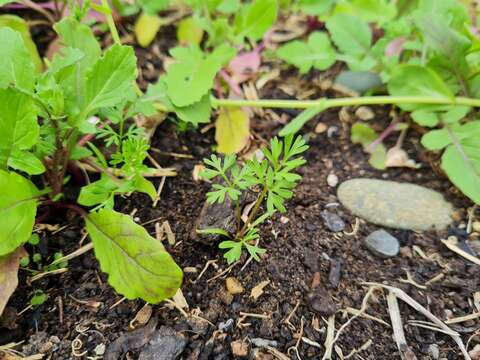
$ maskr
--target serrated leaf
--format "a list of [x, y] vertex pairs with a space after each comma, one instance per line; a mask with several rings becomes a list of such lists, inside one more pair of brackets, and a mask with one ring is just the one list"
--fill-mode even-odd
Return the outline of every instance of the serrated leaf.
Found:
[[217, 73], [235, 54], [235, 50], [227, 45], [219, 46], [213, 53], [205, 55], [198, 47], [193, 45], [188, 48], [184, 48], [178, 47], [171, 50], [171, 54], [175, 58], [176, 62], [169, 67], [165, 80], [167, 87], [169, 97], [174, 105], [178, 107], [185, 107], [201, 100], [201, 98], [207, 94], [213, 85], [214, 79]]
[[0, 256], [0, 316], [1, 316], [9, 299], [15, 290], [18, 284], [18, 276], [19, 262], [21, 258], [28, 255], [26, 251], [22, 247], [8, 255]]
[[260, 40], [268, 29], [276, 22], [278, 7], [277, 0], [255, 0], [254, 2], [244, 7], [242, 11], [239, 12], [235, 20], [236, 29], [238, 41], [242, 41], [245, 36], [253, 42]]
[[372, 34], [368, 24], [358, 17], [344, 14], [337, 14], [326, 21], [326, 27], [330, 33], [331, 39], [343, 54], [356, 55], [364, 55], [370, 51], [372, 40]]
[[228, 154], [237, 153], [243, 149], [247, 143], [250, 135], [249, 118], [247, 114], [240, 108], [221, 108], [216, 123], [216, 131], [215, 136], [218, 146], [217, 151], [224, 154]]
[[2, 27], [0, 30], [0, 49], [2, 49], [2, 56], [0, 56], [0, 89], [2, 89], [12, 85], [26, 92], [30, 92], [33, 90], [35, 78], [35, 67], [30, 55], [25, 46], [24, 42], [20, 33], [8, 27]]
[[45, 170], [43, 163], [33, 154], [27, 151], [16, 149], [15, 148], [12, 152], [10, 157], [8, 161], [8, 166], [16, 170], [25, 172], [30, 175], [37, 175], [42, 174]]
[[0, 112], [0, 131], [2, 135], [0, 139], [0, 168], [6, 170], [11, 160], [12, 153], [16, 151], [30, 149], [37, 141], [39, 134], [39, 127], [37, 121], [37, 117], [36, 108], [32, 98], [13, 89], [4, 89], [0, 91], [0, 103], [6, 105]]
[[0, 233], [0, 257], [10, 253], [23, 244], [30, 238], [35, 220], [37, 203], [36, 198], [40, 195], [35, 186], [30, 181], [15, 173], [9, 173], [0, 169], [0, 187], [2, 190], [0, 194], [0, 229], [3, 229]]
[[127, 215], [121, 214], [111, 210], [102, 209], [97, 212], [89, 214], [86, 219], [87, 230], [92, 240], [96, 256], [100, 263], [101, 270], [108, 274], [108, 281], [117, 291], [128, 299], [141, 298], [150, 303], [156, 303], [174, 296], [182, 281], [182, 271], [165, 250], [161, 242], [150, 236], [144, 228], [137, 224]]
[[43, 67], [43, 63], [40, 57], [36, 46], [31, 37], [28, 23], [20, 17], [15, 15], [6, 14], [0, 16], [0, 27], [8, 27], [20, 33], [22, 37], [25, 46], [28, 51], [33, 62], [35, 66], [35, 71], [40, 72]]
[[131, 91], [137, 74], [136, 63], [136, 58], [133, 50], [130, 46], [113, 45], [95, 65], [87, 75], [85, 97], [80, 114], [76, 119], [76, 122], [82, 121], [88, 116], [103, 107], [112, 107], [116, 105], [124, 99], [127, 93]]
[[151, 15], [146, 13], [142, 13], [137, 19], [135, 23], [134, 31], [137, 41], [140, 46], [145, 48], [149, 46], [155, 38], [159, 30], [162, 25], [162, 20], [159, 16], [155, 15]]
[[277, 50], [277, 55], [286, 62], [295, 66], [298, 68], [301, 74], [305, 74], [313, 67], [320, 70], [324, 70], [330, 67], [335, 61], [335, 53], [326, 34], [321, 32], [314, 32], [308, 37], [308, 42], [304, 42], [297, 40], [288, 43]]

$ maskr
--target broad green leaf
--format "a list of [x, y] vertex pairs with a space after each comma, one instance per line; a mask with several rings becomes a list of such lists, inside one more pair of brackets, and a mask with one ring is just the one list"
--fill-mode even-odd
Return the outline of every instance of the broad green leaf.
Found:
[[18, 271], [20, 263], [20, 259], [28, 255], [22, 246], [16, 250], [16, 251], [4, 256], [0, 256], [0, 316], [1, 316], [7, 304], [10, 297], [15, 290], [18, 284]]
[[215, 136], [218, 146], [217, 151], [224, 154], [228, 154], [237, 153], [243, 149], [247, 143], [250, 135], [249, 116], [240, 108], [221, 108], [216, 123], [216, 131]]
[[0, 27], [8, 27], [20, 33], [24, 42], [26, 48], [30, 54], [30, 56], [35, 66], [36, 71], [39, 72], [43, 69], [43, 63], [40, 57], [36, 46], [32, 39], [30, 34], [30, 30], [28, 24], [25, 20], [20, 17], [13, 15], [8, 14], [6, 15], [0, 15]]
[[312, 119], [321, 112], [326, 109], [325, 102], [321, 102], [318, 106], [314, 107], [304, 110], [297, 116], [293, 119], [280, 131], [279, 136], [286, 136], [295, 133], [301, 129], [305, 123]]
[[209, 94], [204, 95], [201, 100], [185, 107], [178, 107], [173, 104], [168, 97], [167, 92], [167, 87], [162, 76], [156, 84], [149, 84], [146, 94], [136, 102], [137, 110], [143, 113], [147, 116], [152, 116], [157, 112], [155, 106], [156, 103], [160, 103], [166, 107], [168, 111], [174, 112], [183, 121], [191, 123], [195, 126], [201, 123], [207, 123], [210, 121], [211, 107]]
[[460, 143], [449, 145], [442, 156], [442, 168], [446, 173], [452, 183], [456, 185], [459, 189], [475, 203], [480, 205], [480, 145], [478, 141], [478, 135], [464, 140]]
[[470, 122], [463, 125], [461, 124], [456, 124], [446, 127], [442, 129], [433, 130], [427, 133], [423, 136], [421, 141], [423, 146], [430, 150], [439, 150], [455, 142], [455, 141], [461, 142], [467, 139], [472, 138], [480, 138], [480, 121], [478, 120], [476, 121]]
[[80, 114], [77, 118], [77, 121], [82, 121], [88, 116], [103, 107], [113, 107], [123, 100], [127, 94], [131, 91], [137, 74], [136, 63], [136, 58], [133, 50], [130, 46], [113, 45], [94, 66], [87, 76], [86, 84], [85, 99]]
[[0, 57], [0, 90], [9, 86], [14, 86], [26, 92], [30, 92], [33, 90], [35, 78], [35, 67], [31, 57], [25, 45], [20, 33], [8, 27], [0, 27], [0, 49], [2, 50], [2, 54]]
[[138, 4], [142, 7], [143, 11], [151, 15], [154, 15], [168, 7], [170, 3], [170, 0], [138, 0]]
[[352, 143], [357, 144], [361, 144], [365, 148], [378, 138], [378, 134], [368, 125], [363, 123], [357, 122], [352, 126], [351, 131], [351, 139]]
[[357, 16], [369, 23], [378, 23], [380, 26], [393, 20], [397, 13], [395, 3], [389, 0], [350, 0], [352, 1], [339, 3], [335, 8], [334, 14], [345, 14]]
[[386, 156], [387, 154], [385, 146], [382, 144], [377, 144], [374, 148], [370, 153], [369, 164], [373, 167], [379, 170], [384, 170], [386, 167]]
[[255, 0], [251, 4], [245, 5], [237, 15], [235, 19], [237, 38], [241, 41], [246, 37], [250, 39], [253, 42], [260, 40], [268, 29], [276, 22], [278, 7], [277, 0]]
[[104, 174], [103, 173], [100, 179], [87, 185], [82, 187], [79, 196], [77, 200], [79, 204], [86, 206], [93, 206], [101, 204], [105, 205], [110, 209], [113, 205], [113, 197], [115, 192], [118, 188], [118, 186], [111, 178]]
[[142, 13], [137, 19], [135, 23], [134, 31], [137, 41], [139, 45], [145, 48], [149, 46], [155, 38], [159, 30], [162, 25], [162, 20], [159, 16], [155, 15], [151, 15], [146, 13]]
[[[75, 52], [64, 49], [62, 51], [65, 55], [63, 64], [70, 62], [72, 66], [62, 66], [62, 72], [61, 79], [57, 78], [63, 89], [64, 89], [66, 110], [67, 114], [72, 117], [80, 112], [80, 109], [85, 100], [85, 94], [87, 74], [100, 57], [101, 53], [101, 48], [92, 31], [87, 25], [80, 23], [71, 17], [67, 17], [54, 25], [54, 29], [59, 35], [63, 44], [67, 47], [78, 50]], [[80, 50], [83, 55], [80, 60], [78, 58]], [[61, 60], [58, 57], [57, 61]]]
[[96, 256], [100, 263], [101, 270], [108, 274], [108, 281], [117, 291], [128, 299], [141, 298], [150, 303], [157, 303], [173, 296], [181, 285], [182, 279], [182, 271], [166, 251], [160, 241], [150, 236], [144, 228], [134, 222], [129, 216], [110, 210], [102, 209], [97, 212], [89, 214], [86, 219], [87, 230], [92, 240]]
[[7, 255], [26, 242], [30, 238], [35, 220], [37, 203], [36, 199], [40, 194], [33, 183], [19, 175], [13, 172], [7, 172], [0, 169], [0, 189], [2, 189], [0, 196], [0, 256]]
[[201, 100], [201, 98], [207, 94], [213, 85], [214, 79], [217, 73], [235, 54], [235, 50], [227, 45], [220, 46], [215, 49], [213, 53], [205, 55], [198, 47], [193, 45], [188, 48], [177, 47], [170, 51], [176, 62], [170, 66], [165, 77], [165, 82], [167, 86], [168, 95], [174, 105], [178, 107], [185, 107]]
[[295, 66], [298, 68], [301, 74], [305, 74], [313, 67], [320, 70], [324, 70], [330, 67], [335, 61], [335, 53], [328, 37], [325, 33], [319, 32], [314, 32], [309, 37], [307, 42], [296, 40], [288, 43], [277, 50], [277, 55], [286, 62]]
[[295, 8], [300, 10], [304, 13], [308, 15], [312, 15], [319, 16], [326, 14], [331, 8], [334, 3], [334, 0], [299, 0], [293, 3]]
[[5, 104], [0, 114], [0, 169], [6, 170], [11, 161], [12, 153], [21, 150], [28, 150], [36, 143], [39, 135], [39, 127], [37, 121], [37, 117], [36, 108], [32, 98], [13, 89], [0, 90], [0, 104]]
[[204, 34], [204, 31], [202, 27], [201, 28], [194, 17], [188, 17], [179, 22], [177, 29], [177, 39], [181, 45], [200, 45]]
[[[441, 98], [452, 98], [454, 96], [440, 77], [433, 71], [429, 68], [417, 65], [404, 65], [398, 67], [392, 76], [388, 83], [388, 89], [390, 94], [394, 96], [421, 96]], [[402, 104], [398, 106], [407, 111], [417, 110], [425, 105], [410, 104]]]
[[8, 161], [8, 165], [9, 167], [19, 171], [22, 171], [30, 175], [37, 175], [41, 174], [45, 172], [45, 168], [43, 164], [35, 155], [30, 152], [18, 149], [14, 149]]
[[337, 14], [329, 19], [326, 23], [326, 27], [330, 33], [331, 38], [334, 43], [342, 53], [352, 55], [363, 55], [369, 52], [372, 40], [372, 33], [367, 23], [355, 16], [343, 14]]

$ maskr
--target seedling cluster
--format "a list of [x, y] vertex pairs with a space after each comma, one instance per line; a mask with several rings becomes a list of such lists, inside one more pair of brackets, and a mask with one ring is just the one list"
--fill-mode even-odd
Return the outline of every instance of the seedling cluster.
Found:
[[[257, 261], [265, 251], [259, 243], [261, 236], [259, 225], [278, 211], [283, 211], [301, 177], [293, 171], [306, 162], [301, 156], [308, 148], [301, 136], [293, 136], [309, 121], [327, 108], [382, 104], [410, 114], [410, 119], [425, 130], [421, 143], [426, 149], [442, 153], [441, 166], [451, 181], [474, 202], [480, 205], [480, 123], [474, 110], [480, 106], [480, 39], [477, 33], [478, 25], [462, 2], [454, 0], [321, 0], [187, 0], [176, 2], [167, 0], [103, 1], [99, 3], [92, 1], [55, 1], [56, 7], [51, 11], [35, 3], [24, 2], [45, 16], [57, 34], [58, 49], [50, 60], [40, 58], [25, 22], [20, 17], [0, 15], [0, 130], [0, 259], [17, 256], [22, 246], [31, 240], [36, 217], [50, 207], [74, 210], [83, 218], [101, 268], [116, 291], [129, 299], [138, 298], [154, 303], [173, 296], [182, 283], [182, 271], [161, 244], [128, 216], [114, 210], [116, 196], [140, 191], [156, 201], [157, 191], [146, 176], [156, 171], [145, 164], [150, 145], [142, 129], [131, 119], [169, 112], [184, 129], [210, 122], [212, 115], [218, 113], [216, 128], [217, 149], [224, 157], [214, 155], [204, 161], [207, 168], [201, 175], [213, 183], [207, 198], [209, 203], [223, 203], [228, 197], [236, 206], [236, 230], [230, 233], [222, 229], [197, 229], [201, 233], [214, 233], [226, 237], [219, 245], [228, 263], [240, 260], [243, 249]], [[239, 98], [238, 60], [241, 55], [258, 72], [261, 57], [297, 69], [300, 75], [327, 70], [336, 62], [342, 62], [352, 77], [366, 76], [375, 81], [355, 97], [302, 100], [247, 100]], [[134, 30], [139, 44], [147, 48], [164, 24], [177, 23], [178, 45], [168, 51], [172, 61], [156, 82], [142, 92], [137, 85], [137, 59], [132, 46], [123, 45], [113, 17], [114, 11], [118, 18], [138, 14]], [[237, 157], [249, 136], [249, 117], [245, 107], [292, 108], [303, 111], [286, 125], [261, 153], [250, 160]], [[352, 127], [352, 140], [362, 145], [376, 167], [385, 168], [386, 147], [367, 123]], [[294, 13], [306, 14], [311, 24], [296, 38], [272, 47], [271, 36], [276, 23]], [[100, 43], [91, 25], [98, 22], [110, 31], [107, 40]], [[257, 198], [243, 217], [240, 201], [248, 191]], [[81, 184], [79, 196], [73, 200], [65, 195], [65, 187]], [[395, 123], [388, 129], [405, 133], [411, 123]], [[172, 7], [182, 14], [178, 18], [158, 15]], [[19, 260], [23, 266], [42, 261], [33, 255]], [[93, 181], [84, 176], [88, 171], [100, 173]], [[3, 0], [0, 5], [7, 6], [14, 1]]]

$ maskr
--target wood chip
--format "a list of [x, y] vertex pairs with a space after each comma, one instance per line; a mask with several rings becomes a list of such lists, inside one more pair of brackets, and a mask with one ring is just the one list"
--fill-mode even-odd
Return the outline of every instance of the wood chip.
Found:
[[250, 296], [255, 300], [256, 300], [263, 294], [263, 290], [270, 282], [270, 280], [265, 280], [261, 282], [253, 288], [252, 288]]

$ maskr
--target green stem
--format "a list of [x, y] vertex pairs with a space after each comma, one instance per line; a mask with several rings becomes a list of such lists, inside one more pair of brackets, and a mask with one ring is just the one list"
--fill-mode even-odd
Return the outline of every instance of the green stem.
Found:
[[107, 14], [105, 14], [108, 26], [112, 35], [113, 41], [114, 39], [115, 44], [121, 45], [121, 42], [118, 31], [114, 22], [112, 14], [112, 10], [108, 1], [109, 0], [102, 0], [102, 5], [104, 8], [109, 10]]
[[247, 220], [240, 231], [237, 233], [236, 238], [239, 239], [243, 238], [243, 237], [248, 229], [249, 225], [258, 211], [260, 206], [262, 203], [267, 193], [267, 187], [264, 187], [255, 204], [254, 207], [249, 215]]
[[321, 98], [317, 100], [274, 100], [270, 99], [262, 100], [250, 100], [222, 99], [212, 98], [211, 102], [213, 106], [226, 107], [250, 107], [273, 108], [283, 108], [306, 109], [322, 106], [328, 108], [348, 106], [369, 105], [406, 104], [452, 105], [463, 105], [475, 107], [480, 107], [480, 99], [476, 99], [465, 97], [446, 98], [438, 97], [414, 96], [367, 96], [365, 97], [343, 98], [335, 98], [331, 99], [325, 98]]

